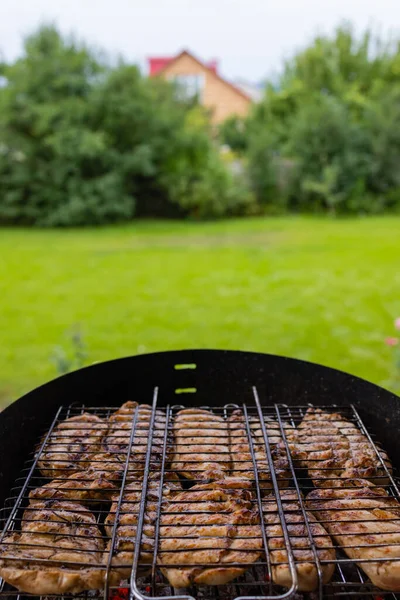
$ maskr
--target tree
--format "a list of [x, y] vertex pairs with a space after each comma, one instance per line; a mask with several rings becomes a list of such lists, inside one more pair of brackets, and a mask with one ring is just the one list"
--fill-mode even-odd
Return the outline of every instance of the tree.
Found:
[[53, 226], [79, 225], [105, 223], [131, 219], [135, 215], [168, 216], [215, 216], [241, 210], [242, 205], [231, 191], [234, 185], [212, 142], [207, 116], [193, 102], [177, 101], [173, 85], [161, 80], [144, 78], [136, 67], [121, 62], [114, 67], [107, 65], [100, 55], [72, 38], [63, 38], [54, 26], [44, 26], [26, 40], [23, 56], [14, 63], [2, 66], [6, 85], [0, 89], [0, 222]]
[[219, 136], [222, 142], [231, 148], [235, 152], [242, 154], [247, 150], [248, 144], [248, 136], [246, 120], [237, 116], [232, 116], [227, 119], [220, 125]]
[[53, 26], [45, 26], [26, 40], [23, 57], [4, 69], [7, 84], [0, 92], [0, 126], [1, 142], [0, 177], [0, 221], [5, 222], [45, 225], [80, 225], [88, 222], [99, 223], [130, 217], [133, 211], [132, 201], [123, 194], [121, 177], [113, 168], [115, 162], [103, 132], [92, 129], [88, 124], [90, 117], [90, 98], [93, 88], [106, 71], [106, 67], [100, 63], [95, 53], [73, 39], [63, 39]]
[[[260, 202], [270, 206], [312, 210], [375, 212], [399, 206], [400, 178], [398, 168], [400, 141], [400, 81], [400, 47], [398, 41], [390, 39], [385, 42], [368, 30], [358, 38], [349, 24], [337, 28], [333, 36], [319, 36], [306, 48], [287, 61], [277, 85], [267, 86], [263, 100], [256, 108], [247, 123], [249, 167], [253, 186]], [[289, 186], [278, 185], [285, 164], [290, 166]]]

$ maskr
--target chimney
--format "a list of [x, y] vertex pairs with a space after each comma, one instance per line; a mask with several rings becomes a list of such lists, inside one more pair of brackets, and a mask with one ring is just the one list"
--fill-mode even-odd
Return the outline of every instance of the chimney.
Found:
[[209, 69], [215, 73], [216, 74], [218, 74], [218, 61], [217, 59], [213, 59], [209, 61], [207, 65]]

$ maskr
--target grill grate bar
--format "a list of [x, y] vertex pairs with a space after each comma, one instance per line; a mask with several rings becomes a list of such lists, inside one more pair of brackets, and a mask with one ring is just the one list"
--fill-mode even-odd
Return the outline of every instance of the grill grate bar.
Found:
[[[297, 590], [298, 586], [298, 579], [292, 546], [281, 499], [277, 476], [274, 466], [270, 442], [270, 438], [265, 424], [264, 417], [259, 399], [258, 393], [256, 387], [252, 387], [255, 402], [257, 409], [267, 456], [268, 460], [268, 464], [273, 485], [274, 494], [279, 514], [279, 519], [282, 529], [285, 545], [285, 550], [287, 554], [292, 584], [290, 588], [286, 593], [281, 595], [281, 598], [285, 598], [293, 596]], [[263, 511], [261, 511], [261, 517], [263, 520]]]
[[130, 458], [132, 451], [132, 447], [138, 419], [139, 411], [134, 411], [132, 421], [128, 448], [126, 456], [125, 468], [123, 474], [120, 493], [112, 531], [110, 550], [107, 563], [104, 588], [104, 600], [107, 600], [109, 589], [111, 565], [115, 547], [117, 529], [119, 522], [119, 513], [121, 506], [125, 489], [128, 472]]
[[253, 466], [256, 489], [257, 501], [260, 518], [261, 529], [262, 533], [264, 551], [267, 559], [268, 572], [269, 588], [270, 592], [269, 597], [272, 593], [272, 580], [271, 561], [268, 549], [268, 545], [265, 528], [262, 526], [263, 514], [263, 510], [259, 482], [258, 467], [253, 445], [252, 434], [250, 429], [247, 408], [245, 404], [243, 404], [243, 412], [245, 419], [246, 430]]
[[160, 476], [157, 511], [155, 523], [154, 542], [154, 549], [151, 573], [151, 584], [153, 597], [156, 593], [156, 576], [157, 554], [157, 549], [161, 538], [160, 533], [160, 522], [163, 499], [166, 461], [169, 429], [168, 425], [170, 420], [171, 410], [168, 404], [166, 411], [166, 420], [163, 444], [163, 451]]
[[[150, 473], [150, 462], [152, 450], [152, 442], [154, 431], [155, 416], [156, 412], [158, 396], [158, 388], [155, 388], [153, 400], [149, 431], [149, 441], [147, 445], [146, 460], [145, 466], [143, 486], [140, 503], [136, 535], [136, 539], [139, 543], [136, 541], [134, 555], [132, 570], [130, 580], [131, 595], [138, 600], [146, 600], [146, 597], [142, 594], [137, 585], [139, 561], [141, 550], [141, 542], [146, 511], [148, 480], [148, 476]], [[174, 595], [172, 596], [163, 596], [163, 600], [170, 600], [171, 598], [177, 600], [196, 600], [192, 596], [184, 595]], [[160, 477], [159, 497], [160, 495], [159, 507], [161, 512], [162, 497], [163, 495], [163, 478]], [[167, 447], [165, 442], [168, 430], [166, 426], [164, 435], [163, 464], [165, 470], [165, 460]], [[157, 561], [157, 546], [154, 546], [153, 567]], [[152, 577], [152, 588], [154, 588], [154, 580]]]
[[[302, 494], [296, 476], [293, 462], [290, 449], [286, 435], [285, 428], [283, 424], [279, 408], [279, 405], [276, 405], [276, 414], [279, 425], [289, 464], [291, 475], [292, 476], [301, 512], [306, 526], [308, 539], [313, 554], [314, 564], [316, 565], [318, 576], [318, 589], [320, 598], [322, 598], [323, 588], [323, 578], [320, 559], [315, 545], [314, 538], [312, 534], [308, 518], [308, 511], [304, 504]], [[292, 539], [295, 537], [291, 534]], [[261, 418], [262, 416], [262, 410], [261, 412]]]

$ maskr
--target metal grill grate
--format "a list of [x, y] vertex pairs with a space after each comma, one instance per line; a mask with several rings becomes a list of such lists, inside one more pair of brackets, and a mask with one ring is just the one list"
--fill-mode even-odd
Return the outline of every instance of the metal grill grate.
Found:
[[[252, 553], [262, 545], [258, 558], [249, 563], [234, 561], [223, 566], [233, 568], [243, 568], [244, 573], [232, 582], [219, 586], [199, 585], [183, 589], [172, 588], [161, 570], [165, 556], [177, 550], [159, 550], [166, 538], [162, 525], [166, 506], [170, 500], [163, 491], [177, 483], [169, 470], [173, 426], [177, 413], [184, 405], [158, 408], [158, 389], [155, 389], [147, 424], [143, 425], [140, 418], [142, 407], [133, 412], [127, 433], [126, 424], [122, 434], [129, 437], [117, 489], [114, 490], [112, 527], [107, 530], [105, 524], [111, 505], [110, 496], [102, 497], [101, 488], [95, 504], [86, 501], [82, 506], [82, 515], [89, 509], [98, 527], [98, 548], [99, 559], [89, 567], [101, 574], [104, 587], [100, 590], [60, 596], [64, 598], [136, 598], [219, 600], [250, 600], [299, 598], [297, 569], [302, 562], [313, 563], [317, 572], [318, 586], [314, 592], [300, 594], [311, 599], [338, 596], [354, 597], [371, 596], [377, 600], [386, 595], [397, 597], [394, 593], [382, 591], [371, 584], [362, 570], [335, 543], [336, 558], [329, 560], [322, 558], [304, 498], [314, 487], [305, 469], [298, 468], [287, 426], [297, 427], [309, 406], [261, 405], [257, 391], [253, 388], [254, 402], [241, 405], [228, 404], [223, 407], [201, 407], [228, 420], [236, 410], [241, 410], [253, 471], [251, 503], [263, 520], [268, 512], [273, 512], [276, 526], [281, 528], [283, 559], [275, 560], [267, 527], [259, 527], [259, 535], [253, 548], [247, 536], [245, 552]], [[36, 509], [30, 504], [32, 491], [51, 481], [42, 476], [39, 465], [51, 445], [56, 427], [66, 419], [86, 413], [106, 419], [119, 407], [98, 408], [82, 406], [60, 407], [50, 428], [44, 435], [37, 451], [18, 478], [2, 512], [3, 529], [0, 541], [7, 550], [7, 560], [18, 565], [15, 555], [21, 543], [18, 536]], [[136, 515], [136, 538], [142, 543], [132, 545], [131, 575], [116, 586], [112, 574], [127, 566], [118, 562], [117, 540], [119, 524], [127, 513]], [[374, 438], [366, 429], [354, 407], [338, 408], [333, 406], [322, 407], [328, 412], [336, 410], [364, 434], [382, 467], [382, 485], [391, 497], [400, 500], [398, 485], [382, 458]], [[302, 561], [297, 554], [296, 535], [290, 530], [290, 517], [293, 507], [287, 510], [283, 490], [292, 494], [297, 507], [294, 512], [304, 518], [305, 530], [301, 537], [310, 555]], [[62, 536], [70, 539], [70, 551], [74, 553], [75, 560], [59, 562], [47, 557], [34, 559], [37, 565], [79, 569], [85, 563], [86, 553], [73, 543], [84, 536], [75, 531]], [[272, 439], [268, 419], [273, 421], [287, 460], [286, 471], [281, 475], [276, 469], [275, 443]], [[251, 427], [251, 422], [258, 422], [271, 478], [266, 482], [257, 452], [260, 443]], [[274, 569], [285, 566], [292, 582], [285, 589], [275, 584]], [[140, 482], [137, 500], [127, 511], [126, 496], [129, 484], [136, 480]], [[3, 581], [0, 587], [0, 596], [10, 598], [30, 598]], [[94, 446], [85, 448], [85, 461], [99, 460], [99, 448], [95, 440]], [[65, 455], [65, 473], [58, 467], [57, 480], [65, 482], [71, 472], [70, 459]], [[328, 564], [334, 564], [335, 572], [329, 583], [323, 585], [322, 574]], [[156, 423], [160, 409], [163, 415], [162, 433], [155, 442]], [[178, 568], [205, 568], [204, 562], [174, 564]], [[149, 490], [157, 490], [149, 522]], [[235, 461], [231, 476], [242, 476], [241, 461]], [[56, 500], [69, 509], [66, 502], [82, 502], [81, 497]], [[186, 500], [184, 512], [176, 509], [168, 514], [176, 514], [178, 532], [180, 514], [188, 513]], [[146, 528], [153, 527], [150, 548], [146, 547]], [[181, 480], [182, 489], [191, 489], [196, 481]], [[158, 462], [154, 463], [155, 444], [162, 448]], [[187, 455], [196, 464], [195, 455], [188, 444]], [[145, 448], [136, 444], [144, 435], [147, 440]], [[75, 510], [72, 520], [80, 521], [80, 512]], [[210, 550], [215, 550], [215, 538], [210, 538]], [[59, 465], [63, 463], [62, 450], [58, 454]], [[119, 439], [120, 432], [115, 428], [113, 434]], [[82, 552], [82, 561], [77, 561], [78, 552]], [[380, 558], [369, 561], [377, 563], [386, 559]], [[133, 469], [131, 458], [136, 457]], [[141, 470], [146, 475], [140, 480]], [[221, 463], [227, 459], [221, 454]], [[112, 462], [109, 473], [115, 469]]]

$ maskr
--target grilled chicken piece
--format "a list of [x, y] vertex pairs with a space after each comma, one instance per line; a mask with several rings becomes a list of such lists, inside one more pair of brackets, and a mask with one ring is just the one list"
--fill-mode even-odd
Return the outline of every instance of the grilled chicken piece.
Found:
[[[143, 484], [140, 480], [126, 486], [119, 512], [120, 518], [117, 526], [112, 560], [111, 585], [119, 585], [122, 580], [130, 577], [133, 561]], [[160, 476], [158, 472], [150, 476], [147, 490], [144, 526], [141, 539], [140, 570], [152, 563], [154, 551], [154, 525], [160, 500], [165, 504], [169, 501], [173, 493], [182, 490], [179, 481], [175, 474], [165, 473], [163, 485], [162, 499], [160, 499]], [[109, 514], [105, 520], [105, 527], [107, 535], [112, 538], [120, 493], [113, 495], [113, 503]], [[104, 560], [106, 564], [111, 550], [112, 541], [110, 540], [107, 546]]]
[[[129, 449], [132, 427], [135, 427], [129, 462], [129, 468], [130, 480], [137, 480], [143, 477], [145, 466], [147, 447], [150, 434], [150, 425], [152, 410], [149, 405], [138, 405], [135, 401], [126, 403], [108, 419], [108, 432], [103, 440], [102, 449], [107, 455], [113, 457], [114, 462], [125, 464], [127, 453]], [[154, 472], [160, 469], [162, 461], [166, 423], [166, 417], [163, 411], [157, 410], [155, 416], [150, 464], [150, 470]]]
[[[243, 411], [239, 409], [234, 411], [228, 420], [232, 466], [232, 475], [254, 481], [255, 476], [248, 431]], [[255, 416], [248, 416], [248, 422], [254, 455], [256, 461], [259, 483], [263, 494], [268, 493], [273, 487], [264, 436], [259, 418]], [[274, 470], [281, 488], [287, 487], [290, 477], [289, 461], [279, 424], [268, 417], [264, 419], [274, 465]], [[294, 428], [285, 423], [285, 433], [288, 443], [293, 439]]]
[[23, 515], [21, 531], [7, 534], [0, 547], [0, 576], [7, 582], [23, 592], [36, 595], [77, 593], [91, 589], [100, 589], [104, 584], [104, 571], [102, 564], [104, 545], [102, 536], [92, 513], [81, 505], [67, 501], [45, 500], [27, 509]]
[[230, 471], [229, 435], [226, 421], [222, 418], [207, 410], [194, 408], [181, 410], [177, 413], [173, 427], [175, 450], [172, 462], [171, 469], [188, 479], [196, 481], [204, 481], [223, 478]]
[[381, 485], [388, 484], [388, 479], [383, 464], [391, 471], [391, 466], [387, 455], [384, 451], [380, 450], [381, 461], [367, 437], [352, 423], [337, 413], [328, 413], [319, 409], [309, 408], [297, 431], [296, 455], [302, 466], [308, 469], [309, 476], [316, 487], [334, 487], [341, 484], [339, 479], [351, 479], [356, 478], [365, 479]]
[[[327, 530], [342, 548], [348, 557], [354, 560], [368, 560], [358, 564], [374, 585], [382, 589], [396, 592], [400, 592], [400, 505], [395, 498], [389, 496], [385, 490], [376, 486], [365, 480], [355, 480], [342, 483], [342, 488], [313, 490], [307, 497], [307, 505], [314, 513]], [[384, 559], [379, 562], [375, 559]]]
[[254, 505], [251, 490], [251, 482], [237, 478], [228, 478], [211, 483], [195, 485], [189, 490], [176, 493], [162, 514], [161, 521], [158, 563], [163, 573], [173, 587], [184, 588], [196, 584], [214, 585], [225, 584], [242, 575], [262, 555], [262, 541], [260, 529], [260, 516]]
[[109, 502], [116, 489], [116, 485], [122, 474], [116, 471], [112, 472], [99, 470], [95, 467], [91, 466], [86, 470], [75, 473], [66, 478], [53, 480], [46, 484], [31, 491], [29, 495], [31, 505], [48, 499], [67, 500], [77, 503], [95, 504], [101, 502]]
[[117, 481], [122, 478], [126, 465], [126, 456], [103, 452], [101, 452], [94, 456], [90, 462], [89, 469], [95, 472], [102, 472], [109, 481]]
[[[314, 591], [319, 586], [319, 574], [306, 523], [302, 512], [296, 490], [282, 490], [280, 495], [296, 567], [298, 582], [298, 590], [304, 592]], [[263, 502], [263, 517], [271, 563], [272, 579], [275, 584], [285, 587], [290, 588], [293, 583], [276, 499], [272, 495], [265, 498]], [[321, 564], [322, 583], [328, 583], [332, 576], [335, 568], [334, 562], [336, 554], [330, 537], [322, 525], [318, 523], [313, 514], [307, 511], [307, 517], [312, 538], [319, 560], [333, 562]]]
[[52, 432], [38, 461], [38, 465], [43, 475], [51, 479], [55, 478], [64, 477], [76, 472], [87, 468], [92, 458], [101, 449], [101, 441], [107, 430], [107, 423], [97, 416], [89, 413], [84, 413], [61, 422]]
[[109, 422], [113, 423], [131, 421], [133, 417], [135, 410], [139, 405], [136, 401], [127, 401], [116, 411], [109, 417]]
[[[108, 420], [108, 431], [102, 442], [102, 451], [109, 454], [109, 456], [115, 456], [118, 460], [122, 461], [126, 456], [130, 441], [131, 432], [134, 422], [136, 412], [139, 406], [137, 402], [128, 401], [110, 416]], [[139, 426], [136, 422], [136, 428]], [[146, 410], [148, 407], [146, 404]]]

